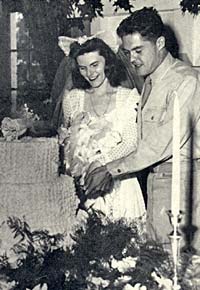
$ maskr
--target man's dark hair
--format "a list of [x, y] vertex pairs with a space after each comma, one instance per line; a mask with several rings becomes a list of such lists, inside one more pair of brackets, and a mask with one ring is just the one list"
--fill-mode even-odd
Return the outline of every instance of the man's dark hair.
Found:
[[108, 45], [102, 40], [98, 38], [93, 38], [88, 40], [82, 44], [75, 42], [71, 45], [70, 50], [70, 55], [68, 55], [74, 59], [75, 59], [75, 66], [73, 70], [72, 71], [72, 77], [73, 83], [75, 88], [87, 89], [91, 87], [90, 85], [79, 72], [79, 68], [77, 62], [77, 57], [86, 53], [97, 51], [99, 52], [99, 55], [103, 56], [105, 60], [105, 74], [108, 79], [109, 83], [110, 81], [111, 86], [116, 87], [120, 85], [126, 78], [126, 76], [125, 69], [123, 64], [116, 56], [116, 55]]
[[163, 35], [164, 27], [164, 25], [160, 16], [157, 11], [157, 10], [152, 7], [146, 8], [148, 7], [144, 7], [144, 8], [135, 11], [128, 17], [122, 21], [119, 25], [117, 29], [117, 33], [120, 38], [127, 35], [135, 33], [140, 33], [140, 35], [148, 40], [152, 41], [156, 41], [159, 37]]

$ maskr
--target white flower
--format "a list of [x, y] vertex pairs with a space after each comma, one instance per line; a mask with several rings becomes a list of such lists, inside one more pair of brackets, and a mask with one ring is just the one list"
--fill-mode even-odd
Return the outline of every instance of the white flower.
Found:
[[123, 289], [124, 290], [147, 290], [147, 287], [145, 286], [143, 286], [139, 283], [137, 283], [133, 286], [129, 284], [126, 284]]
[[0, 289], [5, 290], [12, 290], [15, 285], [16, 285], [15, 281], [9, 282], [5, 281], [1, 279], [0, 284]]
[[88, 280], [94, 284], [96, 286], [100, 286], [107, 287], [109, 284], [109, 280], [104, 280], [104, 279], [100, 277], [96, 277], [91, 274], [90, 274], [88, 278]]
[[125, 285], [126, 282], [127, 284], [126, 285], [130, 283], [128, 283], [132, 278], [132, 277], [128, 275], [123, 275], [119, 277], [114, 281], [114, 286], [117, 287], [122, 284]]
[[130, 257], [123, 258], [123, 259], [119, 261], [113, 258], [111, 262], [111, 267], [115, 269], [118, 269], [121, 273], [125, 273], [128, 269], [133, 268], [135, 268], [136, 265], [137, 257], [132, 258], [134, 257], [128, 256]]
[[151, 275], [158, 284], [158, 287], [163, 289], [164, 290], [173, 290], [173, 284], [172, 280], [169, 279], [162, 276], [163, 275], [158, 275], [154, 270]]
[[128, 284], [126, 284], [123, 289], [124, 290], [135, 290], [135, 289], [132, 285]]
[[101, 151], [106, 153], [110, 151], [113, 148], [117, 146], [117, 144], [121, 143], [122, 142], [122, 138], [120, 134], [118, 133], [120, 132], [114, 131], [110, 130], [112, 131], [106, 133], [105, 137], [99, 140], [99, 146], [101, 149]]

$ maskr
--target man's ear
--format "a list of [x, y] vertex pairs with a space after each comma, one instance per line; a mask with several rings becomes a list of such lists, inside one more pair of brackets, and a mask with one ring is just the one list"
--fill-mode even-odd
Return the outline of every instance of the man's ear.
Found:
[[159, 50], [163, 49], [165, 46], [165, 37], [164, 36], [160, 36], [156, 41], [156, 45], [158, 49]]

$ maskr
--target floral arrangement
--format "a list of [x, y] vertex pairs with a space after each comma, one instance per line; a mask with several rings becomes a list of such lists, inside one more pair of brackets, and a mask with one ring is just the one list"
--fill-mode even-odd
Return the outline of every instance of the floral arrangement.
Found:
[[118, 132], [114, 130], [111, 123], [105, 119], [97, 120], [85, 112], [81, 112], [76, 115], [70, 125], [69, 129], [61, 127], [59, 131], [59, 135], [60, 143], [64, 141], [65, 145], [65, 156], [66, 166], [70, 171], [72, 175], [77, 177], [81, 176], [80, 182], [82, 186], [84, 177], [89, 165], [93, 162], [98, 162], [99, 166], [106, 163], [106, 157], [109, 151], [122, 141], [122, 137]]
[[[104, 290], [141, 290], [145, 289], [150, 290], [155, 290], [159, 289], [168, 290], [172, 290], [173, 265], [169, 253], [164, 250], [160, 244], [146, 239], [138, 225], [138, 221], [128, 225], [124, 220], [115, 221], [111, 221], [93, 212], [88, 216], [87, 223], [77, 228], [72, 237], [73, 243], [67, 248], [64, 243], [64, 236], [60, 234], [55, 235], [51, 235], [46, 231], [31, 231], [27, 223], [18, 219], [13, 217], [8, 219], [8, 224], [18, 241], [9, 252], [0, 255], [0, 289], [25, 290], [29, 289], [58, 290]], [[195, 271], [199, 273], [200, 258], [196, 256], [192, 258], [188, 256], [182, 259], [180, 285], [182, 290], [197, 289], [194, 285], [200, 285], [196, 276], [194, 279]]]
[[32, 127], [35, 121], [39, 120], [38, 114], [34, 114], [33, 110], [30, 110], [27, 105], [28, 104], [24, 104], [24, 106], [17, 113], [17, 118], [14, 118], [6, 117], [2, 120], [1, 127], [1, 131], [5, 140], [8, 141], [17, 140], [21, 136], [27, 131], [27, 129]]

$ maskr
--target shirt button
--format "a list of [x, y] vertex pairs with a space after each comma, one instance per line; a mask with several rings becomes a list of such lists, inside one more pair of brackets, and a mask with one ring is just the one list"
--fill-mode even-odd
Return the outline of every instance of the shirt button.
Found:
[[117, 172], [120, 173], [121, 173], [121, 169], [117, 169]]

